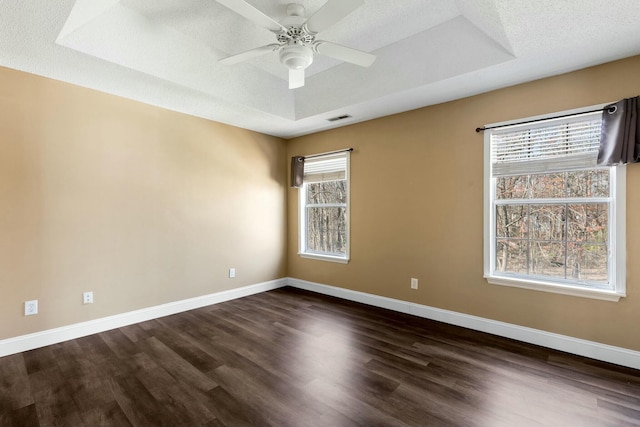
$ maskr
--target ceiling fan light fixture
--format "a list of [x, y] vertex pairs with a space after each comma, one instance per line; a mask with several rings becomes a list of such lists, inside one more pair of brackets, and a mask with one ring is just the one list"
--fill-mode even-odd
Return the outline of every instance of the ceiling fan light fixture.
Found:
[[295, 70], [306, 69], [313, 61], [313, 50], [307, 46], [295, 44], [291, 44], [283, 47], [279, 53], [279, 58], [281, 63], [291, 70]]
[[233, 64], [278, 51], [280, 63], [288, 68], [289, 78], [289, 88], [294, 89], [304, 86], [305, 71], [313, 62], [315, 54], [326, 56], [363, 67], [371, 66], [375, 59], [375, 55], [330, 42], [320, 40], [316, 40], [316, 35], [364, 4], [365, 0], [328, 0], [309, 18], [305, 18], [305, 9], [300, 0], [296, 3], [288, 4], [286, 8], [287, 16], [278, 22], [263, 13], [246, 0], [216, 0], [217, 2], [274, 33], [278, 43], [267, 45], [224, 58], [220, 59], [219, 63]]

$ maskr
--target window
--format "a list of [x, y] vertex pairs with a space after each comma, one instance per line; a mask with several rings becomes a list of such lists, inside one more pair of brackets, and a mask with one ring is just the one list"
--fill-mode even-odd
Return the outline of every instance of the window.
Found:
[[304, 165], [304, 182], [299, 194], [300, 204], [300, 255], [304, 257], [341, 262], [347, 263], [349, 256], [349, 152], [338, 154], [306, 158]]
[[600, 138], [601, 116], [599, 112], [573, 115], [569, 117], [542, 120], [527, 124], [505, 126], [485, 131], [485, 276], [490, 283], [617, 301], [625, 292], [625, 166], [597, 167], [596, 162]]

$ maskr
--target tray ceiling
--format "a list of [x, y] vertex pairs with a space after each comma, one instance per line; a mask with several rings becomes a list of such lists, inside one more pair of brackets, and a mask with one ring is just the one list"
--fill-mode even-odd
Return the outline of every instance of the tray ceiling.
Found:
[[[219, 65], [218, 59], [276, 41], [273, 34], [211, 0], [5, 0], [0, 3], [0, 65], [84, 86], [177, 111], [281, 137], [288, 138], [425, 106], [626, 57], [640, 53], [640, 3], [636, 0], [540, 0], [366, 0], [364, 5], [320, 34], [319, 38], [376, 54], [378, 58], [369, 69], [318, 56], [308, 70], [305, 87], [288, 90], [287, 69], [279, 63], [275, 53], [232, 66]], [[250, 4], [277, 20], [283, 18], [288, 0], [247, 0]], [[308, 17], [321, 7], [326, 0], [303, 0]], [[344, 114], [352, 118], [332, 123], [326, 119]]]

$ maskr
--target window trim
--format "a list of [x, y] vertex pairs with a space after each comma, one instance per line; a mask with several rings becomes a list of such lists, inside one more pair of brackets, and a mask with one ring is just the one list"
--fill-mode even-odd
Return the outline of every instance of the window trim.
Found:
[[[608, 290], [567, 285], [559, 282], [540, 280], [535, 278], [509, 277], [492, 274], [492, 258], [495, 253], [494, 224], [493, 200], [495, 199], [495, 188], [491, 171], [491, 137], [492, 131], [488, 129], [484, 133], [484, 213], [483, 217], [484, 229], [484, 272], [483, 276], [490, 284], [520, 288], [566, 295], [576, 296], [616, 302], [626, 294], [626, 166], [622, 165], [611, 167], [610, 184], [612, 197], [614, 201], [611, 205], [610, 224], [615, 224], [610, 229], [611, 234], [610, 243], [610, 249], [615, 255], [610, 255], [610, 278], [614, 286], [614, 290]], [[577, 114], [604, 107], [609, 104], [603, 104], [561, 112], [490, 124], [484, 127], [500, 126], [504, 127], [525, 121], [556, 118], [561, 115]]]
[[346, 217], [347, 239], [345, 255], [341, 256], [305, 251], [306, 247], [306, 233], [308, 228], [306, 210], [306, 199], [307, 183], [303, 183], [298, 192], [298, 231], [299, 235], [298, 244], [298, 255], [302, 258], [346, 264], [350, 261], [351, 234], [350, 219], [351, 202], [350, 197], [351, 193], [350, 186], [350, 152], [336, 154], [329, 154], [320, 157], [327, 157], [344, 156], [346, 159], [346, 166], [345, 177], [347, 189], [346, 202]]

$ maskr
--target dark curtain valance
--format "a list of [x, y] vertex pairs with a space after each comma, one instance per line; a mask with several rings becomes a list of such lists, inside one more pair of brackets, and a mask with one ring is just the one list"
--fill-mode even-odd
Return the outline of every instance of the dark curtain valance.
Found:
[[640, 156], [640, 123], [638, 120], [639, 97], [627, 98], [605, 107], [603, 115], [601, 139], [597, 163], [599, 165], [607, 166], [639, 162]]
[[305, 158], [301, 156], [295, 156], [291, 158], [291, 188], [298, 188], [303, 185], [304, 167], [304, 162]]

